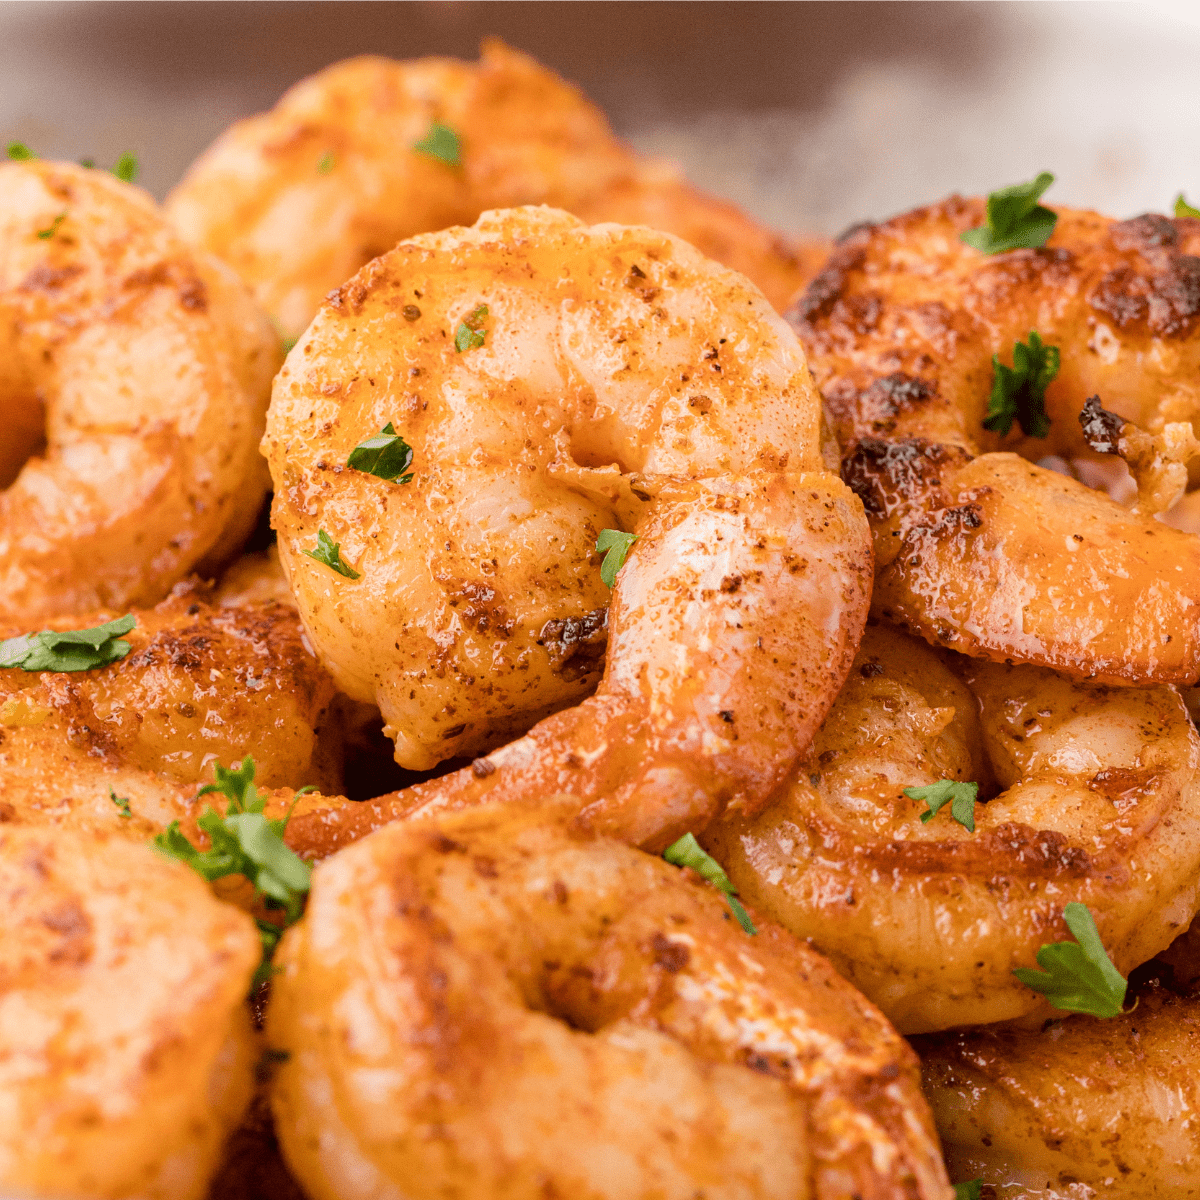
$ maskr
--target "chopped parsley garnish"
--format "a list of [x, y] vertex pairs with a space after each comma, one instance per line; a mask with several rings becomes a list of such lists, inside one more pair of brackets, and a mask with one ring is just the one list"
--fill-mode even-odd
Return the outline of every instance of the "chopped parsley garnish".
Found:
[[87, 169], [95, 169], [95, 160], [89, 157], [79, 160], [79, 165]]
[[[210, 838], [210, 849], [201, 852], [187, 839], [176, 820], [153, 839], [153, 846], [163, 855], [184, 862], [209, 882], [232, 875], [243, 875], [255, 888], [256, 897], [262, 897], [268, 909], [278, 912], [283, 918], [283, 924], [257, 919], [264, 959], [252, 983], [255, 988], [271, 974], [270, 961], [283, 929], [299, 918], [311, 881], [311, 868], [283, 842], [291, 812], [281, 819], [267, 819], [264, 814], [266, 799], [258, 794], [254, 784], [255, 762], [247, 755], [237, 769], [214, 766], [216, 782], [199, 790], [197, 797], [212, 793], [225, 795], [227, 802], [223, 816], [208, 806], [196, 823]], [[293, 805], [305, 793], [316, 789], [309, 787], [296, 791]]]
[[133, 816], [128, 798], [117, 796], [114, 789], [110, 786], [109, 790], [111, 799], [113, 803], [119, 811], [119, 817], [130, 820]]
[[1030, 331], [1028, 344], [1018, 341], [1014, 344], [1012, 368], [1002, 365], [998, 355], [993, 355], [994, 375], [987, 416], [983, 422], [984, 428], [1007, 435], [1016, 419], [1026, 435], [1045, 439], [1049, 431], [1050, 421], [1045, 412], [1044, 402], [1046, 388], [1059, 372], [1060, 354], [1058, 347], [1044, 345], [1036, 331]]
[[134, 182], [139, 172], [139, 165], [137, 157], [132, 152], [124, 152], [111, 170], [112, 174], [121, 181], [128, 183]]
[[1077, 940], [1042, 945], [1035, 958], [1042, 969], [1017, 968], [1012, 971], [1022, 983], [1045, 996], [1055, 1008], [1069, 1012], [1082, 1013], [1104, 1018], [1115, 1017], [1122, 1012], [1128, 983], [1116, 969], [1105, 950], [1092, 915], [1084, 904], [1072, 902], [1064, 906], [1063, 915], [1069, 930]]
[[336, 163], [336, 157], [332, 151], [326, 151], [319, 160], [317, 166], [317, 172], [323, 175], [331, 172]]
[[27, 161], [35, 159], [37, 157], [31, 149], [25, 144], [18, 142], [10, 142], [7, 146], [7, 156], [10, 160], [17, 161]]
[[1012, 186], [990, 193], [987, 200], [987, 220], [985, 225], [968, 230], [959, 235], [961, 241], [986, 254], [994, 254], [1018, 248], [1038, 248], [1045, 244], [1055, 228], [1057, 216], [1053, 211], [1038, 204], [1038, 200], [1054, 181], [1054, 175], [1043, 171], [1031, 182]]
[[130, 644], [119, 636], [134, 628], [137, 619], [130, 614], [93, 628], [70, 631], [44, 631], [22, 635], [0, 642], [0, 668], [20, 668], [26, 671], [46, 671], [67, 672], [89, 670], [111, 664], [129, 654]]
[[954, 1185], [954, 1200], [981, 1200], [982, 1190], [982, 1180], [977, 1179], [969, 1182], [958, 1183]]
[[417, 152], [435, 158], [452, 167], [456, 168], [461, 166], [461, 143], [457, 131], [434, 120], [423, 138], [411, 147]]
[[599, 534], [596, 543], [596, 550], [605, 554], [600, 571], [602, 580], [610, 589], [614, 586], [617, 573], [624, 564], [631, 548], [639, 536], [613, 529], [603, 529]]
[[36, 235], [39, 240], [48, 240], [54, 237], [61, 225], [68, 215], [65, 210], [56, 216], [49, 227], [37, 231]]
[[299, 340], [297, 336], [291, 336], [282, 338], [282, 343], [285, 354], [289, 354]]
[[408, 483], [413, 477], [413, 473], [406, 473], [413, 460], [413, 450], [394, 429], [393, 424], [389, 421], [379, 433], [367, 439], [352, 450], [347, 460], [347, 466], [383, 479], [403, 484]]
[[921, 822], [928, 823], [948, 802], [951, 806], [951, 817], [970, 832], [975, 832], [974, 807], [979, 788], [978, 783], [942, 779], [936, 783], [921, 787], [904, 788], [903, 794], [912, 799], [926, 801], [929, 810], [920, 814]]
[[664, 851], [663, 856], [666, 861], [676, 866], [690, 868], [724, 894], [731, 909], [744, 931], [751, 936], [756, 935], [757, 930], [737, 896], [737, 891], [717, 861], [703, 850], [693, 835], [689, 832], [675, 842]]
[[1185, 217], [1200, 218], [1200, 210], [1188, 204], [1185, 199], [1184, 195], [1181, 191], [1174, 202], [1174, 215], [1178, 218]]
[[488, 314], [488, 308], [486, 304], [481, 304], [461, 322], [456, 331], [454, 343], [456, 351], [461, 353], [471, 349], [482, 347], [485, 342], [486, 330], [481, 329], [482, 321]]
[[318, 543], [315, 550], [303, 550], [302, 553], [328, 566], [338, 573], [352, 580], [360, 579], [360, 573], [351, 568], [340, 556], [340, 543], [334, 543], [322, 528], [318, 530]]

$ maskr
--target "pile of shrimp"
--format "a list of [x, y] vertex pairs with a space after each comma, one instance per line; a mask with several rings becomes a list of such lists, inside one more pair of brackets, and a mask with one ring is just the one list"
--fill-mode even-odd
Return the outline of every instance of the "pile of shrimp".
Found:
[[[272, 112], [235, 124], [198, 159], [163, 207], [108, 172], [21, 156], [0, 168], [0, 397], [13, 414], [0, 446], [0, 535], [7, 581], [0, 608], [0, 1192], [78, 1200], [527, 1199], [576, 1193], [615, 1200], [951, 1200], [951, 1196], [1200, 1199], [1195, 1071], [1200, 995], [1200, 743], [1192, 713], [1200, 670], [1199, 506], [1200, 220], [1146, 215], [1127, 222], [1058, 207], [1042, 245], [984, 253], [958, 236], [991, 220], [986, 202], [956, 197], [820, 244], [790, 243], [624, 146], [581, 93], [524, 55], [489, 41], [480, 61], [351, 59], [299, 83]], [[1054, 348], [1042, 413], [997, 425], [988, 396], [1023, 343]]]

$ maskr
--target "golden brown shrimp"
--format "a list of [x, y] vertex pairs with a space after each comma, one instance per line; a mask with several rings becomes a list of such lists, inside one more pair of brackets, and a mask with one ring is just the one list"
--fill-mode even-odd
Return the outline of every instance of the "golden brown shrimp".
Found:
[[271, 545], [267, 550], [243, 555], [233, 562], [221, 577], [214, 591], [213, 602], [223, 607], [241, 607], [271, 601], [295, 608], [295, 603], [280, 563], [277, 546]]
[[1200, 1159], [1200, 1091], [1195, 1064], [1200, 1060], [1200, 992], [1192, 988], [1180, 994], [1154, 981], [1140, 987], [1134, 1011], [1105, 1020], [1075, 1015], [1033, 1031], [999, 1027], [917, 1038], [916, 1046], [923, 1059], [923, 1081], [944, 1145], [952, 1180], [978, 1179], [991, 1187], [995, 1200], [1196, 1200], [1200, 1193], [1196, 1164]]
[[259, 939], [250, 918], [213, 898], [204, 882], [188, 869], [117, 837], [0, 826], [0, 1189], [30, 1197], [86, 1197], [90, 1200], [201, 1200], [219, 1160], [220, 1148], [250, 1099], [255, 1048], [244, 999], [260, 955]]
[[[1131, 513], [1103, 495], [1022, 458], [1085, 455], [1106, 435], [1079, 422], [1085, 400], [1098, 393], [1104, 407], [1172, 444], [1188, 440], [1200, 417], [1200, 221], [1149, 215], [1117, 223], [1090, 212], [1059, 209], [1056, 228], [1044, 248], [985, 255], [959, 242], [959, 232], [984, 223], [984, 201], [954, 198], [874, 226], [859, 227], [843, 239], [824, 270], [789, 311], [844, 448], [843, 476], [865, 501], [875, 537], [877, 577], [872, 610], [938, 644], [993, 661], [1032, 661], [1077, 675], [1129, 682], [1191, 682], [1200, 674], [1200, 540], [1154, 521], [1150, 512]], [[1050, 433], [1044, 438], [1024, 437], [1016, 423], [1007, 438], [983, 428], [993, 376], [992, 355], [1007, 365], [1032, 329], [1061, 352], [1061, 369], [1044, 394]]]
[[[818, 948], [906, 1034], [1017, 1018], [1042, 1019], [1055, 1011], [1010, 973], [1017, 967], [1034, 967], [1040, 945], [1068, 938], [1061, 912], [1071, 900], [1088, 905], [1117, 968], [1127, 971], [1165, 948], [1200, 908], [1200, 739], [1175, 688], [1114, 688], [1075, 681], [1031, 665], [1009, 667], [938, 653], [896, 631], [869, 627], [846, 686], [782, 799], [755, 818], [730, 817], [700, 836], [749, 902]], [[919, 819], [931, 806], [904, 793], [944, 779], [980, 782], [972, 834], [944, 808], [926, 824]]]
[[390, 826], [317, 867], [307, 914], [284, 938], [266, 1031], [273, 1050], [288, 1053], [275, 1078], [274, 1105], [284, 1157], [313, 1200], [470, 1195], [479, 1200], [573, 1194], [620, 1199], [692, 1197], [950, 1198], [909, 1049], [872, 1007], [803, 944], [770, 925], [751, 938], [734, 922], [717, 891], [665, 863], [615, 842], [573, 833], [574, 802], [539, 801]]
[[[851, 662], [867, 604], [869, 541], [857, 501], [820, 463], [816, 406], [799, 347], [763, 299], [745, 280], [668, 235], [617, 226], [586, 227], [562, 211], [523, 209], [485, 215], [475, 226], [404, 242], [333, 295], [278, 376], [264, 444], [277, 486], [273, 513], [281, 559], [313, 644], [348, 696], [379, 703], [402, 765], [422, 770], [454, 755], [479, 753], [592, 690], [608, 638], [605, 680], [595, 698], [553, 718], [451, 787], [455, 803], [568, 790], [586, 800], [606, 795], [601, 825], [639, 842], [664, 845], [729, 802], [752, 807], [773, 791], [822, 719]], [[412, 481], [390, 482], [342, 464], [386, 422], [413, 446]], [[635, 528], [638, 539], [609, 599], [593, 546], [604, 527]], [[487, 305], [482, 345], [456, 350], [455, 326]], [[310, 556], [323, 534], [337, 544], [352, 579]]]
[[34, 161], [0, 164], [0, 401], [6, 421], [0, 521], [0, 620], [34, 625], [53, 616], [157, 603], [188, 572], [211, 570], [233, 554], [252, 528], [268, 483], [258, 449], [272, 374], [279, 363], [279, 340], [230, 269], [185, 245], [142, 192], [105, 173], [67, 164]]
[[[301, 334], [327, 293], [405, 237], [470, 222], [487, 209], [544, 203], [574, 211], [588, 220], [651, 224], [687, 238], [706, 254], [749, 275], [778, 307], [807, 279], [806, 265], [781, 238], [758, 226], [739, 211], [688, 186], [670, 166], [638, 157], [616, 139], [602, 113], [574, 88], [533, 60], [489, 38], [478, 64], [433, 58], [402, 62], [367, 56], [338, 63], [294, 86], [271, 112], [236, 123], [202, 155], [167, 201], [167, 210], [185, 236], [234, 266], [289, 335]], [[413, 149], [435, 122], [453, 131], [461, 152], [461, 166]]]

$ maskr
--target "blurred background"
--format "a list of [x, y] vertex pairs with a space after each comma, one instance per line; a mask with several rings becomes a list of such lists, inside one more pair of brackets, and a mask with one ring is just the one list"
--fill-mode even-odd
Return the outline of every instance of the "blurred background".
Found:
[[27, 142], [41, 155], [112, 162], [126, 149], [139, 154], [142, 183], [161, 198], [199, 151], [231, 121], [270, 106], [290, 83], [334, 60], [367, 51], [399, 57], [439, 54], [475, 57], [481, 37], [492, 33], [533, 54], [578, 84], [606, 110], [618, 132], [640, 149], [676, 159], [694, 181], [788, 232], [832, 234], [858, 219], [887, 215], [954, 191], [981, 192], [1052, 169], [1059, 178], [1048, 200], [1086, 205], [1120, 216], [1167, 208], [1181, 189], [1200, 202], [1200, 3], [478, 3], [431, 0], [421, 3], [18, 3], [0, 2], [0, 137]]

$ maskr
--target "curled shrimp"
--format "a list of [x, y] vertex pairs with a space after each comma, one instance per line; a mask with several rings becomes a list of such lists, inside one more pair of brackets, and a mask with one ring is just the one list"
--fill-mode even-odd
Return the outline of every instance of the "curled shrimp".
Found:
[[283, 939], [266, 1032], [272, 1049], [286, 1054], [273, 1083], [276, 1124], [288, 1165], [314, 1200], [469, 1193], [480, 1198], [581, 1193], [601, 1197], [862, 1197], [950, 1199], [909, 1049], [873, 1008], [802, 943], [770, 925], [747, 937], [714, 890], [663, 862], [616, 842], [574, 833], [575, 803], [541, 800], [390, 826], [316, 867], [307, 914]]
[[[167, 201], [167, 210], [184, 235], [234, 266], [289, 335], [300, 335], [327, 293], [405, 237], [473, 221], [487, 209], [544, 203], [570, 210], [587, 220], [651, 224], [682, 236], [705, 253], [750, 276], [779, 307], [812, 274], [811, 255], [800, 259], [793, 248], [734, 208], [690, 187], [670, 165], [638, 157], [615, 138], [603, 114], [574, 88], [529, 58], [489, 38], [478, 64], [434, 58], [403, 62], [368, 56], [338, 63], [295, 85], [272, 111], [234, 124], [202, 155]], [[440, 127], [444, 145], [414, 150]]]
[[258, 451], [271, 377], [279, 364], [279, 339], [230, 269], [182, 242], [143, 192], [103, 172], [60, 163], [31, 161], [0, 164], [0, 395], [17, 418], [6, 423], [0, 459], [0, 621], [36, 624], [55, 616], [156, 603], [189, 572], [211, 570], [232, 556], [253, 527], [268, 481]]
[[[1200, 540], [1152, 519], [1184, 482], [1200, 419], [1200, 221], [1148, 215], [1118, 223], [1090, 212], [1063, 209], [1045, 247], [986, 256], [958, 241], [960, 232], [984, 223], [984, 201], [954, 198], [880, 224], [858, 227], [841, 241], [823, 272], [789, 310], [844, 449], [842, 473], [867, 506], [875, 539], [877, 574], [872, 611], [934, 642], [977, 657], [1038, 663], [1079, 676], [1119, 682], [1192, 682], [1200, 673]], [[1033, 458], [1093, 456], [1105, 434], [1080, 413], [1095, 394], [1104, 408], [1157, 440], [1138, 511], [1128, 511], [1100, 492], [1026, 460]], [[1045, 390], [1046, 437], [1025, 435], [1017, 422], [1008, 435], [984, 428], [993, 378], [992, 355], [1007, 365], [1032, 330], [1061, 353], [1058, 374]]]
[[201, 1200], [226, 1137], [239, 1120], [252, 1091], [253, 1036], [244, 999], [260, 955], [258, 935], [248, 917], [215, 899], [192, 871], [118, 837], [67, 831], [0, 827], [0, 1185], [7, 1194], [50, 1197], [85, 1196], [92, 1200]]
[[[757, 817], [722, 819], [701, 836], [747, 901], [817, 947], [906, 1034], [1021, 1018], [1036, 1021], [1054, 1014], [1047, 1002], [1012, 975], [1013, 968], [1033, 967], [1041, 944], [1067, 939], [1062, 908], [1073, 900], [1090, 908], [1110, 956], [1123, 972], [1152, 958], [1186, 928], [1200, 904], [1200, 740], [1177, 691], [1170, 686], [1130, 689], [1083, 683], [1032, 665], [1007, 666], [938, 653], [896, 631], [869, 627], [845, 688], [783, 796]], [[933, 805], [905, 793], [945, 779], [980, 783], [979, 803], [968, 805], [974, 833], [953, 818], [949, 805], [923, 823]]]
[[[601, 826], [661, 846], [727, 804], [754, 807], [774, 788], [822, 719], [848, 668], [865, 614], [870, 572], [868, 535], [856, 500], [836, 477], [820, 469], [817, 408], [798, 346], [757, 290], [677, 239], [640, 228], [589, 227], [555, 210], [522, 209], [485, 215], [475, 226], [404, 242], [333, 295], [278, 377], [264, 443], [277, 489], [273, 515], [282, 562], [313, 645], [350, 697], [380, 705], [400, 764], [423, 770], [452, 755], [479, 754], [546, 717], [528, 736], [441, 785], [438, 804], [567, 791], [589, 801], [605, 794]], [[392, 424], [412, 449], [411, 481], [389, 481], [345, 465], [357, 445]], [[610, 598], [593, 546], [604, 527], [632, 529], [636, 538]], [[477, 344], [458, 350], [466, 320], [487, 307]], [[345, 812], [346, 831], [399, 810], [377, 803], [369, 816]], [[339, 545], [338, 571], [312, 556], [322, 537]]]

